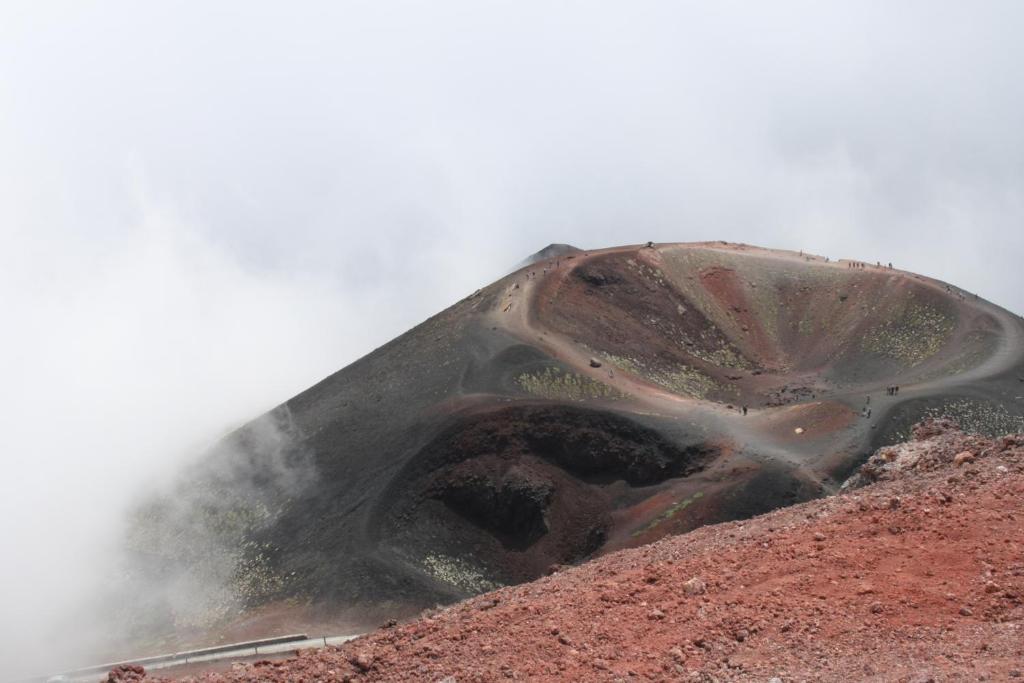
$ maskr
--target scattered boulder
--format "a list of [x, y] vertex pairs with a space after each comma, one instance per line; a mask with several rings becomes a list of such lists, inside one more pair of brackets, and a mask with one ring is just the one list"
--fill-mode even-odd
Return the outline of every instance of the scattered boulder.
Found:
[[705, 594], [707, 586], [705, 582], [698, 577], [694, 577], [683, 583], [683, 588], [686, 594], [692, 596]]
[[960, 431], [959, 424], [950, 418], [941, 417], [943, 418], [930, 418], [923, 420], [912, 427], [911, 432], [913, 441], [922, 441], [949, 433]]
[[372, 668], [374, 659], [372, 654], [364, 652], [359, 652], [350, 657], [349, 662], [361, 672], [367, 672]]
[[974, 453], [970, 451], [962, 451], [954, 456], [953, 462], [958, 467], [968, 463], [971, 463], [975, 461], [976, 457]]

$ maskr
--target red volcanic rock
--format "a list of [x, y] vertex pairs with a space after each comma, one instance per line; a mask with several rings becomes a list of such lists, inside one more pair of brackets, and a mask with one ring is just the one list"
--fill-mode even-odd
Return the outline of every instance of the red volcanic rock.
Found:
[[[308, 651], [274, 669], [241, 663], [228, 672], [199, 676], [204, 681], [277, 681], [322, 680], [325, 669], [351, 681], [479, 681], [512, 680], [547, 681], [685, 680], [704, 681], [1005, 680], [1019, 675], [1024, 654], [1024, 449], [1016, 437], [1001, 451], [1003, 441], [927, 429], [919, 431], [913, 466], [886, 469], [878, 482], [837, 496], [796, 505], [745, 521], [709, 526], [646, 546], [614, 553], [534, 582], [504, 589], [434, 613], [428, 618], [369, 634], [340, 648]], [[954, 466], [954, 456], [968, 444], [979, 456], [967, 472]]]
[[949, 418], [942, 417], [940, 418], [932, 418], [923, 420], [914, 426], [911, 431], [913, 441], [923, 441], [933, 437], [948, 434], [956, 433], [960, 431], [959, 425], [953, 420]]
[[975, 459], [975, 454], [970, 451], [962, 451], [954, 456], [954, 460], [953, 461], [956, 466], [960, 466], [967, 463], [973, 462]]
[[706, 585], [704, 581], [697, 577], [694, 577], [683, 583], [683, 590], [689, 595], [700, 595], [706, 593]]
[[137, 665], [120, 665], [112, 669], [108, 674], [106, 683], [130, 683], [143, 680], [147, 677], [144, 667]]
[[882, 448], [872, 455], [856, 474], [843, 484], [844, 489], [853, 489], [876, 481], [896, 478], [909, 471], [920, 472], [933, 470], [952, 464], [957, 467], [973, 462], [980, 457], [986, 457], [1005, 447], [1005, 443], [1016, 444], [1015, 437], [1006, 437], [996, 440], [965, 434], [959, 430], [955, 422], [945, 418], [926, 419], [912, 428], [912, 441]]
[[373, 656], [364, 652], [357, 652], [348, 661], [355, 666], [360, 672], [367, 672], [373, 667]]

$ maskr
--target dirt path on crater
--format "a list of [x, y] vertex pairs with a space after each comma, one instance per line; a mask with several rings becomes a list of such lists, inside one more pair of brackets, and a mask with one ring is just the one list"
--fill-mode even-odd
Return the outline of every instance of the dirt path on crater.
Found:
[[[959, 317], [988, 314], [1000, 325], [999, 347], [980, 364], [957, 375], [901, 385], [899, 396], [887, 396], [884, 382], [829, 390], [820, 399], [796, 402], [782, 407], [751, 408], [746, 416], [719, 403], [678, 395], [619, 368], [590, 367], [591, 353], [578, 343], [537, 323], [536, 311], [540, 298], [551, 294], [573, 270], [589, 260], [613, 253], [631, 253], [645, 248], [638, 245], [583, 252], [539, 262], [515, 273], [507, 286], [500, 307], [491, 312], [491, 321], [528, 344], [533, 345], [570, 367], [576, 373], [609, 386], [627, 397], [614, 403], [620, 409], [701, 423], [717, 433], [728, 434], [739, 444], [755, 444], [761, 453], [792, 464], [817, 477], [821, 474], [809, 463], [822, 454], [820, 438], [793, 438], [796, 427], [809, 431], [812, 425], [803, 425], [794, 417], [831, 408], [835, 413], [833, 437], [838, 443], [832, 447], [845, 450], [863, 448], [871, 439], [874, 421], [858, 417], [848, 421], [842, 417], [847, 411], [858, 415], [870, 395], [872, 413], [879, 416], [905, 400], [947, 392], [1010, 369], [1024, 359], [1024, 324], [1018, 317], [993, 304], [964, 295], [956, 303]], [[698, 249], [754, 256], [796, 266], [811, 263], [818, 267], [847, 270], [850, 260], [827, 260], [822, 256], [713, 242], [665, 245], [654, 248], [666, 250]], [[867, 264], [866, 271], [910, 278], [940, 293], [961, 292], [943, 282], [908, 272]], [[957, 348], [955, 338], [942, 351]], [[890, 383], [901, 383], [899, 376]]]

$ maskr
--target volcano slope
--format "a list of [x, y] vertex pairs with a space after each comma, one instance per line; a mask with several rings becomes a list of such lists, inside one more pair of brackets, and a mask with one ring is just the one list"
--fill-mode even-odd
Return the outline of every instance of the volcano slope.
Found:
[[[558, 249], [465, 299], [278, 407], [270, 416], [285, 435], [287, 459], [304, 461], [312, 472], [299, 485], [259, 499], [259, 515], [244, 507], [250, 495], [229, 512], [245, 556], [233, 558], [228, 574], [243, 602], [215, 613], [218, 619], [240, 612], [250, 633], [262, 634], [285, 609], [310, 622], [345, 617], [351, 625], [365, 625], [541, 576], [553, 568], [713, 523], [742, 519], [830, 493], [878, 447], [906, 439], [910, 425], [932, 413], [952, 414], [966, 428], [994, 434], [1021, 431], [1024, 387], [1024, 323], [1019, 317], [942, 282], [892, 269], [723, 242], [615, 248], [588, 252]], [[230, 469], [246, 466], [254, 423], [226, 440], [207, 461], [242, 457]], [[145, 605], [153, 629], [175, 626], [174, 605]], [[141, 552], [146, 568], [161, 567], [175, 547], [162, 541]], [[274, 487], [273, 468], [248, 482], [257, 493]], [[194, 489], [211, 470], [201, 467], [191, 474]], [[151, 527], [168, 521], [157, 515], [147, 522]]]
[[[991, 438], [962, 434], [950, 420], [929, 419], [914, 428], [912, 441], [881, 449], [857, 473], [863, 487], [846, 489], [843, 494], [788, 507], [749, 520], [711, 525], [638, 548], [619, 551], [527, 584], [502, 589], [444, 609], [432, 610], [405, 625], [385, 627], [340, 647], [305, 651], [289, 661], [236, 663], [218, 673], [200, 672], [184, 681], [455, 681], [468, 683], [503, 680], [552, 681], [864, 681], [911, 683], [958, 681], [1006, 681], [1024, 678], [1024, 465], [1024, 434]], [[150, 680], [138, 669], [114, 671], [110, 683]]]

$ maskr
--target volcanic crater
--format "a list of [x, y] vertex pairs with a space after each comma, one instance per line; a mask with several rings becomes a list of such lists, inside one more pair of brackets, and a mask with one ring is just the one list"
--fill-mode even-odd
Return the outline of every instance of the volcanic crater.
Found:
[[[288, 424], [289, 447], [309, 456], [316, 475], [245, 532], [268, 579], [247, 593], [241, 608], [249, 628], [258, 630], [260, 615], [288, 604], [321, 618], [340, 615], [361, 626], [547, 574], [553, 568], [711, 523], [739, 519], [831, 493], [878, 447], [905, 438], [905, 429], [955, 397], [961, 426], [992, 432], [1022, 431], [1024, 359], [1021, 318], [946, 283], [885, 266], [717, 242], [619, 247], [589, 252], [554, 248], [279, 406], [271, 416]], [[999, 415], [998, 424], [971, 424], [971, 415]]]

